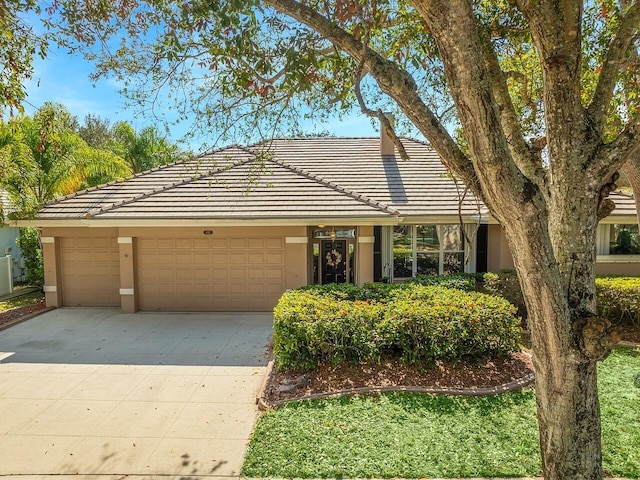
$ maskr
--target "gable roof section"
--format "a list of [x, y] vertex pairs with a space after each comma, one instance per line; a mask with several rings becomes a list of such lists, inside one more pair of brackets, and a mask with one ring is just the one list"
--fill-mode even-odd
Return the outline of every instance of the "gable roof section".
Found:
[[281, 163], [242, 147], [233, 146], [189, 161], [169, 165], [138, 175], [128, 181], [109, 184], [72, 195], [47, 204], [39, 213], [38, 219], [84, 218], [107, 219], [152, 219], [169, 218], [192, 219], [312, 218], [329, 216], [340, 218], [364, 217], [369, 218], [397, 216], [398, 211], [380, 202], [296, 167]]
[[[610, 193], [609, 198], [614, 201], [616, 206], [609, 220], [613, 220], [622, 216], [630, 216], [630, 222], [635, 224], [637, 220], [632, 217], [636, 217], [636, 207], [634, 197], [631, 193], [620, 191]], [[606, 223], [607, 218], [603, 219]]]
[[[461, 181], [456, 185], [434, 150], [425, 143], [405, 138], [401, 139], [411, 160], [403, 161], [398, 155], [383, 157], [380, 153], [380, 140], [376, 138], [324, 138], [277, 139], [271, 142], [269, 149], [278, 161], [312, 172], [325, 179], [379, 201], [399, 211], [401, 216], [457, 216], [459, 199], [466, 188]], [[466, 216], [478, 215], [480, 209], [485, 219], [488, 212], [485, 206], [476, 200], [471, 192], [467, 192], [461, 204], [461, 213]]]

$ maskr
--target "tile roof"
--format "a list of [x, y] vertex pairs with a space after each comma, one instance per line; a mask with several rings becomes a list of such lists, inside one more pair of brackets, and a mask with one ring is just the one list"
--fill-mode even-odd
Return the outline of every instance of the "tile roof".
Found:
[[[416, 140], [402, 139], [411, 160], [405, 162], [397, 156], [381, 156], [378, 138], [321, 138], [278, 139], [248, 147], [234, 145], [185, 161], [167, 165], [139, 174], [128, 180], [104, 185], [70, 195], [49, 203], [39, 212], [37, 219], [218, 219], [222, 220], [245, 219], [317, 218], [321, 217], [342, 218], [446, 217], [456, 217], [459, 210], [465, 216], [488, 218], [488, 211], [469, 191], [459, 203], [459, 197], [465, 191], [462, 183], [456, 185], [434, 151], [427, 145]], [[634, 199], [622, 196], [616, 214], [635, 214]]]

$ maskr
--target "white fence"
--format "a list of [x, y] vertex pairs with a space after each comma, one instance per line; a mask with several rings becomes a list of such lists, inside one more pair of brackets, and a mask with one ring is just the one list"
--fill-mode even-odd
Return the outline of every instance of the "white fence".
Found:
[[8, 255], [4, 257], [0, 257], [0, 295], [12, 293], [13, 289], [12, 273], [11, 268], [12, 266], [11, 257], [12, 256]]

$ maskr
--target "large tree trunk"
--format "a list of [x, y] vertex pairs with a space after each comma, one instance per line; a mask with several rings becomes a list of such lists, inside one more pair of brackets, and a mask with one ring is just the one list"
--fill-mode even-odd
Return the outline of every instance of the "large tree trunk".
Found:
[[[598, 348], [603, 326], [595, 316], [577, 314], [571, 307], [567, 294], [569, 286], [554, 259], [552, 244], [543, 222], [528, 222], [529, 228], [525, 230], [524, 225], [509, 224], [505, 228], [522, 288], [529, 316], [528, 321], [531, 332], [536, 379], [535, 385], [543, 467], [546, 479], [602, 479], [600, 421], [596, 369], [597, 359], [606, 354], [604, 349]], [[590, 241], [580, 244], [574, 242], [572, 256], [589, 258], [593, 248]], [[588, 277], [593, 276], [585, 262], [577, 269]], [[594, 288], [587, 287], [581, 298], [589, 298]]]

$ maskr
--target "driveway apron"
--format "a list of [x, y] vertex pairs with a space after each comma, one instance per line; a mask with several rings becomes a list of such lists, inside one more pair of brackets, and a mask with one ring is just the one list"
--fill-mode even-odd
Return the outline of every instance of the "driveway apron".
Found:
[[141, 476], [170, 478], [237, 477], [257, 414], [255, 397], [266, 369], [266, 349], [272, 329], [272, 314], [144, 313], [125, 315], [114, 309], [64, 308], [52, 311], [0, 332], [0, 475], [45, 477], [50, 475]]

